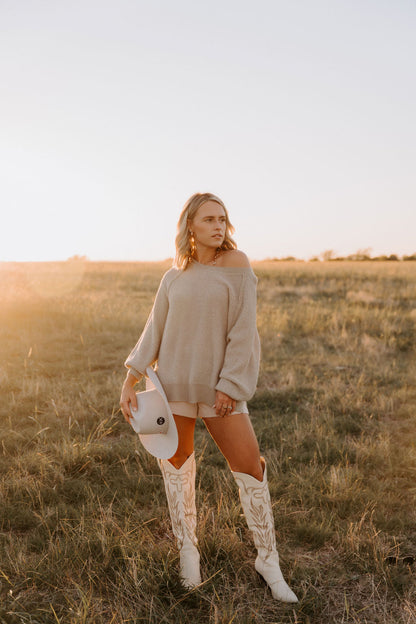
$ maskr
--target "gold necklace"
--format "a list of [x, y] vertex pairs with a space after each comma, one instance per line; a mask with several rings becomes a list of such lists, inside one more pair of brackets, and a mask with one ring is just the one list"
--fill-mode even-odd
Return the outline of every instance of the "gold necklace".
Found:
[[[222, 251], [220, 247], [218, 248], [217, 248], [213, 259], [210, 261], [205, 263], [199, 262], [199, 264], [208, 265], [216, 265], [216, 262]], [[193, 256], [191, 255], [190, 259], [191, 261], [194, 260]]]
[[222, 249], [218, 248], [217, 249], [214, 256], [213, 260], [208, 263], [208, 264], [212, 265], [216, 265], [216, 262], [220, 254], [221, 250]]

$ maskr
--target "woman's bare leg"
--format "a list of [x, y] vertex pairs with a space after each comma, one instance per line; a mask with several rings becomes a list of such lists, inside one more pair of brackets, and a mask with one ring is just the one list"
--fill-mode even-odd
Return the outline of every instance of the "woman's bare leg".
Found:
[[168, 461], [178, 470], [192, 453], [194, 449], [194, 434], [196, 419], [173, 414], [177, 427], [179, 441], [177, 451]]
[[205, 418], [204, 422], [209, 432], [227, 461], [232, 472], [241, 472], [252, 476], [261, 482], [263, 478], [263, 465], [260, 458], [260, 454], [257, 439], [248, 414], [241, 413], [222, 417], [217, 417]]

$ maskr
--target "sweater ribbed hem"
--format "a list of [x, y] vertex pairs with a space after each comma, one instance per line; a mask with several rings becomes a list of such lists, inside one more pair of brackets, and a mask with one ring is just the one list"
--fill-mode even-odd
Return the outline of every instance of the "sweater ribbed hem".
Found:
[[175, 384], [163, 383], [163, 387], [166, 395], [169, 401], [181, 401], [193, 403], [204, 403], [211, 406], [215, 403], [216, 391], [214, 388], [200, 384]]

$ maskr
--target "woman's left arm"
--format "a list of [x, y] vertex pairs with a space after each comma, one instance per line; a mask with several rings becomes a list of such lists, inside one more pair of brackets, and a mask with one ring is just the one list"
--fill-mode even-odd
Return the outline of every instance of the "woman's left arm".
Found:
[[215, 389], [223, 393], [235, 400], [249, 400], [253, 395], [256, 388], [259, 369], [260, 355], [260, 342], [256, 325], [256, 293], [257, 279], [251, 268], [247, 267], [244, 275], [233, 323], [228, 332], [226, 349], [223, 366]]

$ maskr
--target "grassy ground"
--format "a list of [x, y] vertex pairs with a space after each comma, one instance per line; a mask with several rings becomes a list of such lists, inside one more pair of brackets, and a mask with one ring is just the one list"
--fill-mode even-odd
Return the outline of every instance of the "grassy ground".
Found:
[[118, 411], [119, 392], [124, 373], [122, 363], [144, 325], [159, 279], [168, 264], [102, 264], [71, 262], [54, 265], [0, 265], [0, 622], [42, 624], [173, 623], [177, 624], [322, 623], [399, 624], [416, 622], [416, 485], [416, 357], [416, 272], [413, 263], [259, 263], [254, 267], [259, 279], [258, 325], [262, 341], [263, 359], [258, 391], [250, 406], [254, 426], [267, 461], [282, 569], [301, 601], [294, 607], [275, 602], [253, 569], [254, 551], [239, 505], [236, 487], [223, 459], [199, 421], [196, 432], [198, 529], [204, 585], [191, 593], [183, 590], [177, 580], [178, 557], [172, 538], [161, 475], [154, 458], [146, 453]]

